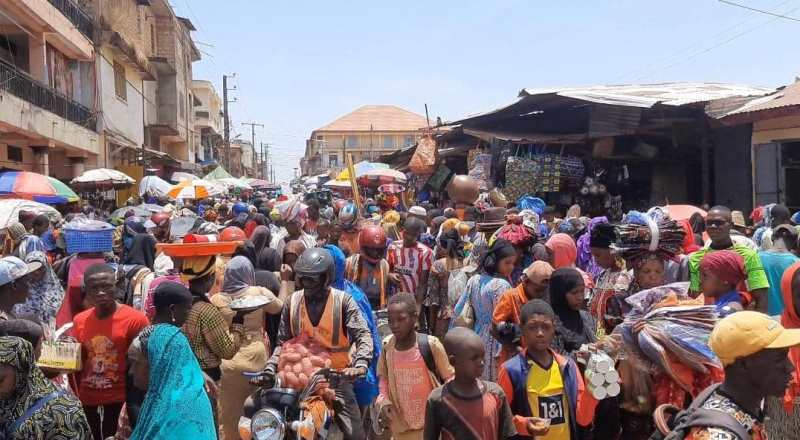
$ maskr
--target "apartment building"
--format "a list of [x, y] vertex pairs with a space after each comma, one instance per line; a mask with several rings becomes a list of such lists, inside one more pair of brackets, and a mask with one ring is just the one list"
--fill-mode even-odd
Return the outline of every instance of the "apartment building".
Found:
[[102, 151], [97, 130], [94, 62], [96, 55], [92, 40], [94, 25], [91, 15], [75, 3], [68, 0], [3, 0], [0, 4], [0, 170], [29, 170], [65, 179], [81, 174], [85, 166], [96, 166]]
[[333, 170], [341, 169], [344, 165], [344, 152], [352, 155], [354, 163], [364, 160], [371, 161], [383, 154], [414, 145], [422, 134], [421, 128], [426, 127], [426, 117], [392, 105], [365, 105], [312, 132], [306, 143], [305, 155], [301, 161], [301, 168], [303, 175], [313, 175]]
[[218, 160], [221, 156], [221, 150], [224, 146], [222, 118], [222, 101], [211, 82], [204, 80], [193, 80], [192, 85], [193, 94], [199, 105], [194, 107], [195, 144], [198, 145], [197, 155], [201, 162], [207, 162]]

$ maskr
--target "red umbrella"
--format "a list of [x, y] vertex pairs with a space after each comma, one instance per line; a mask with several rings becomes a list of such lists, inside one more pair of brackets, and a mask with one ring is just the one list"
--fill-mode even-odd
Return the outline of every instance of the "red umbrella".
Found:
[[395, 184], [405, 184], [407, 180], [404, 174], [399, 171], [391, 169], [373, 169], [358, 177], [357, 182], [362, 185], [372, 185]]
[[668, 212], [671, 219], [676, 220], [687, 220], [695, 213], [700, 213], [702, 217], [706, 217], [707, 213], [706, 211], [700, 208], [690, 205], [668, 205], [664, 207]]

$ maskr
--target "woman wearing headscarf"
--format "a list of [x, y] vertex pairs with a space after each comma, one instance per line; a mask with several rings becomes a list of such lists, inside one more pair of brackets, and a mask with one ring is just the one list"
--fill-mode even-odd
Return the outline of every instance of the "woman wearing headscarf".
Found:
[[146, 355], [138, 362], [134, 377], [137, 387], [144, 387], [147, 391], [135, 426], [130, 440], [188, 439], [209, 440], [216, 439], [212, 410], [205, 388], [203, 374], [186, 338], [178, 327], [168, 324], [159, 324], [154, 326], [148, 337], [142, 343]]
[[[575, 241], [571, 236], [565, 233], [557, 233], [552, 235], [544, 245], [549, 256], [549, 262], [554, 269], [567, 268], [576, 268], [577, 248]], [[594, 288], [594, 282], [592, 276], [580, 269], [576, 269], [583, 277], [586, 290]]]
[[122, 262], [122, 272], [129, 281], [128, 286], [129, 291], [123, 292], [124, 296], [124, 303], [132, 305], [136, 310], [144, 311], [147, 303], [147, 298], [151, 283], [156, 277], [155, 269], [156, 257], [156, 239], [151, 234], [143, 233], [139, 233], [133, 237], [130, 248], [128, 249]]
[[65, 439], [88, 440], [92, 439], [91, 432], [80, 402], [73, 396], [57, 389], [53, 383], [46, 379], [35, 363], [33, 346], [21, 337], [0, 337], [0, 384], [4, 384], [0, 389], [0, 429], [6, 433], [6, 440], [60, 440]]
[[28, 253], [36, 251], [45, 252], [45, 248], [43, 243], [39, 237], [28, 232], [22, 223], [12, 223], [7, 228], [7, 234], [9, 238], [13, 243], [13, 255], [23, 260], [24, 260]]
[[238, 421], [242, 414], [242, 410], [245, 399], [256, 389], [242, 373], [263, 370], [268, 359], [268, 348], [265, 343], [264, 334], [264, 313], [279, 314], [284, 303], [266, 288], [256, 286], [254, 266], [246, 257], [236, 256], [229, 261], [226, 267], [221, 292], [211, 298], [212, 304], [218, 308], [230, 327], [236, 314], [229, 306], [232, 301], [243, 298], [264, 298], [267, 302], [262, 308], [248, 313], [243, 317], [244, 339], [235, 355], [229, 360], [223, 360], [221, 364], [220, 403], [220, 423], [226, 439], [238, 437]]
[[610, 334], [613, 330], [622, 320], [622, 316], [608, 313], [608, 303], [616, 298], [627, 296], [628, 290], [633, 279], [632, 271], [627, 270], [625, 261], [612, 252], [611, 246], [616, 239], [615, 227], [607, 223], [602, 223], [595, 226], [592, 230], [589, 243], [592, 259], [602, 270], [597, 276], [590, 304], [590, 311], [593, 317], [598, 323], [598, 335]]
[[287, 243], [283, 251], [282, 260], [283, 264], [293, 266], [299, 257], [308, 247], [299, 240], [293, 240]]
[[362, 411], [374, 401], [378, 394], [377, 365], [382, 345], [381, 339], [369, 300], [361, 288], [351, 281], [345, 278], [346, 259], [342, 250], [334, 245], [327, 245], [323, 247], [330, 252], [333, 257], [335, 266], [335, 278], [330, 287], [344, 291], [351, 295], [359, 307], [362, 316], [368, 325], [373, 341], [373, 357], [368, 369], [366, 377], [358, 379], [353, 384], [357, 402]]
[[603, 270], [597, 263], [591, 252], [591, 240], [592, 234], [596, 227], [601, 224], [605, 224], [609, 223], [608, 218], [604, 216], [602, 217], [595, 217], [590, 220], [587, 227], [587, 233], [580, 236], [576, 243], [578, 251], [576, 262], [577, 267], [591, 275], [595, 280]]
[[50, 264], [45, 254], [39, 251], [35, 251], [28, 254], [25, 260], [26, 263], [39, 262], [41, 267], [28, 275], [29, 287], [29, 296], [25, 303], [16, 305], [13, 311], [16, 316], [35, 315], [46, 328], [54, 326], [56, 315], [64, 299], [65, 293]]
[[[800, 347], [794, 347], [789, 349], [789, 357], [795, 369], [783, 398], [767, 398], [765, 402], [765, 428], [770, 439], [783, 439], [796, 438], [800, 428], [800, 380]], [[787, 329], [800, 329], [800, 261], [786, 269], [781, 280], [781, 290], [784, 308], [780, 323]]]
[[470, 314], [474, 322], [472, 328], [481, 338], [486, 346], [484, 371], [482, 376], [484, 380], [495, 381], [498, 367], [497, 357], [500, 351], [500, 344], [492, 335], [492, 315], [500, 295], [512, 287], [509, 280], [515, 265], [517, 254], [513, 246], [506, 240], [498, 239], [489, 248], [486, 254], [481, 261], [478, 273], [472, 276], [467, 283], [466, 290], [457, 303], [455, 309], [455, 314], [460, 317], [464, 314]]
[[511, 214], [506, 217], [506, 224], [499, 229], [495, 234], [496, 239], [503, 239], [511, 243], [514, 247], [517, 253], [517, 265], [512, 273], [511, 280], [517, 280], [522, 274], [522, 270], [533, 262], [533, 258], [530, 252], [530, 247], [536, 242], [536, 231], [523, 223], [523, 217], [515, 214]]
[[594, 319], [587, 311], [583, 310], [584, 299], [583, 294], [585, 288], [582, 274], [575, 268], [563, 267], [554, 271], [550, 278], [550, 303], [556, 315], [556, 330], [553, 344], [557, 351], [566, 355], [570, 355], [579, 349], [582, 344], [592, 343], [596, 341], [595, 333], [596, 325]]
[[269, 246], [271, 239], [271, 235], [267, 226], [263, 225], [259, 225], [255, 227], [249, 239], [252, 242], [256, 256], [261, 252], [264, 248]]

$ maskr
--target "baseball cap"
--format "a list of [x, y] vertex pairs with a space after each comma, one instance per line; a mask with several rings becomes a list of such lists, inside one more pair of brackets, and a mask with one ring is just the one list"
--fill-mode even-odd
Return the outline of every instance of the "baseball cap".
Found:
[[752, 311], [742, 311], [731, 314], [719, 321], [714, 328], [709, 339], [709, 345], [725, 367], [739, 359], [753, 354], [765, 349], [776, 349], [793, 347], [800, 344], [800, 329], [785, 329], [780, 323], [761, 313]]
[[427, 214], [426, 209], [420, 206], [413, 206], [408, 210], [409, 214], [411, 214], [421, 216], [426, 216]]
[[34, 262], [26, 263], [22, 260], [16, 257], [10, 256], [0, 258], [0, 285], [4, 285], [17, 280], [28, 274], [41, 268], [42, 264], [39, 262]]

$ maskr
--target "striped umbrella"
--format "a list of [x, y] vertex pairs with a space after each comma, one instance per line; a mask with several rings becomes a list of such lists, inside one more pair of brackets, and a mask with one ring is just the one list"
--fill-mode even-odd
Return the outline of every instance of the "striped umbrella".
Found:
[[55, 204], [79, 201], [78, 195], [64, 183], [54, 178], [36, 173], [24, 171], [10, 171], [8, 172], [0, 173], [0, 195], [5, 196], [12, 196], [17, 198], [26, 199], [48, 204]]
[[377, 186], [385, 184], [405, 184], [407, 180], [405, 175], [401, 172], [393, 169], [376, 169], [359, 176], [357, 180], [360, 185], [369, 186]]
[[198, 179], [190, 181], [185, 180], [174, 186], [167, 192], [167, 196], [174, 199], [202, 199], [221, 194], [226, 192], [213, 183], [202, 179]]

